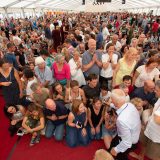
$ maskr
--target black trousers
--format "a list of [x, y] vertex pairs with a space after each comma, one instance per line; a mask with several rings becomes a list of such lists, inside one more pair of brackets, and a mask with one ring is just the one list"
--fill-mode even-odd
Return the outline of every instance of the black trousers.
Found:
[[[122, 153], [118, 153], [116, 157], [115, 158], [114, 156], [115, 160], [129, 160], [128, 157], [129, 152], [130, 152], [136, 149], [137, 148], [137, 144], [132, 144], [131, 148], [127, 149], [126, 151]], [[120, 143], [121, 139], [118, 135], [112, 140], [109, 150], [108, 148], [109, 153], [113, 147], [115, 147]]]

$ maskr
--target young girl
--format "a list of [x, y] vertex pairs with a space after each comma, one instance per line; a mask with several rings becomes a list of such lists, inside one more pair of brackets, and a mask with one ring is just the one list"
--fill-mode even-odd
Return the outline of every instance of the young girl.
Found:
[[103, 124], [102, 129], [102, 134], [106, 148], [109, 149], [110, 147], [111, 142], [114, 137], [115, 137], [117, 132], [116, 127], [116, 120], [117, 116], [115, 111], [116, 110], [110, 107], [109, 109], [106, 109], [104, 116], [105, 123]]
[[142, 116], [143, 108], [143, 100], [140, 98], [136, 98], [138, 97], [134, 98], [131, 100], [131, 103], [135, 105], [136, 108], [139, 112], [140, 116]]
[[19, 105], [8, 105], [4, 107], [4, 111], [6, 115], [11, 121], [11, 123], [9, 129], [10, 135], [12, 136], [16, 133], [19, 128], [21, 128], [22, 124], [22, 122], [25, 112], [25, 108], [23, 106]]
[[110, 105], [107, 103], [111, 96], [111, 92], [109, 91], [108, 90], [107, 86], [105, 85], [103, 85], [101, 86], [100, 99], [104, 105], [106, 104]]
[[30, 146], [32, 146], [36, 143], [39, 143], [40, 139], [40, 132], [44, 127], [44, 117], [42, 111], [39, 107], [32, 103], [28, 107], [28, 111], [26, 113], [22, 123], [23, 128], [25, 128], [27, 132], [32, 134], [32, 137], [30, 142]]

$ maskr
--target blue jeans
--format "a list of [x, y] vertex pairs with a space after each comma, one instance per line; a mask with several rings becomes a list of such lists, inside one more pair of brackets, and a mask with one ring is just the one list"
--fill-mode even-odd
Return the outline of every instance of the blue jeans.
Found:
[[47, 123], [45, 132], [45, 136], [48, 138], [51, 138], [53, 135], [57, 141], [61, 141], [63, 139], [64, 131], [64, 124], [56, 125], [53, 124], [52, 121], [48, 120]]
[[90, 140], [94, 140], [94, 139], [98, 140], [101, 139], [102, 133], [102, 128], [100, 126], [100, 132], [99, 133], [95, 133], [95, 134], [94, 136], [91, 132], [91, 128], [88, 124], [88, 128], [87, 126], [88, 130], [88, 132]]
[[67, 126], [66, 129], [66, 141], [68, 145], [68, 146], [73, 147], [77, 147], [75, 146], [81, 145], [86, 146], [89, 142], [88, 134], [85, 136], [82, 135], [82, 129], [78, 129], [74, 127]]

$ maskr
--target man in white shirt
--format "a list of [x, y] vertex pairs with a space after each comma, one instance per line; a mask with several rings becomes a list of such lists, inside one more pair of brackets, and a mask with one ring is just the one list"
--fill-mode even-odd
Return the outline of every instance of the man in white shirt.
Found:
[[119, 52], [121, 50], [122, 46], [120, 42], [118, 40], [118, 35], [114, 34], [112, 37], [112, 40], [105, 44], [104, 49], [106, 52], [106, 47], [109, 43], [113, 43], [117, 52]]
[[103, 40], [106, 41], [108, 36], [110, 36], [110, 34], [107, 27], [107, 24], [104, 22], [102, 25], [102, 30]]
[[141, 128], [141, 123], [139, 114], [134, 105], [130, 103], [126, 103], [125, 101], [126, 97], [124, 92], [120, 89], [114, 89], [111, 94], [111, 98], [112, 102], [116, 108], [117, 110], [117, 123], [116, 121], [117, 131], [118, 135], [112, 140], [110, 149], [108, 150], [112, 150], [110, 152], [115, 158], [116, 156], [116, 160], [128, 160], [128, 154], [131, 150], [135, 149], [139, 139]]

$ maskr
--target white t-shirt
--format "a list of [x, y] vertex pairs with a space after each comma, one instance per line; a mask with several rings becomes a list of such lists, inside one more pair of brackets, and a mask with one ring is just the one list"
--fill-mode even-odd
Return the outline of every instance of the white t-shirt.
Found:
[[[27, 96], [32, 94], [33, 92], [30, 87], [32, 87], [30, 86], [34, 83], [37, 83], [37, 78], [35, 76], [34, 79], [30, 81], [28, 81], [26, 89], [26, 94]], [[31, 99], [29, 98], [28, 98], [29, 100]]]
[[[103, 68], [102, 67], [101, 71], [100, 75], [105, 78], [109, 78], [113, 76], [113, 70], [111, 64], [111, 62], [108, 66], [109, 67], [105, 69]], [[108, 54], [106, 53], [107, 54], [103, 54], [102, 57], [102, 63], [106, 63], [110, 61], [110, 58]], [[118, 56], [117, 54], [113, 54], [112, 56], [112, 60], [113, 64], [117, 64]]]
[[[118, 41], [117, 40], [115, 47], [116, 51], [119, 52], [122, 47], [121, 43]], [[109, 43], [112, 43], [112, 41], [109, 41], [109, 42], [105, 44], [104, 49], [105, 52], [106, 50], [106, 48]]]
[[54, 24], [52, 22], [50, 25], [50, 31], [52, 32], [55, 28]]
[[156, 123], [155, 123], [154, 119], [154, 115], [160, 116], [160, 97], [156, 103], [155, 103], [153, 111], [151, 116], [149, 120], [145, 131], [144, 134], [150, 139], [154, 142], [156, 143], [160, 143], [160, 125]]
[[160, 74], [159, 70], [156, 68], [154, 68], [151, 72], [147, 73], [149, 72], [146, 72], [145, 65], [143, 65], [139, 67], [135, 70], [139, 73], [139, 75], [136, 80], [135, 82], [135, 86], [138, 87], [143, 87], [144, 86], [144, 82], [147, 80], [152, 80], [157, 76]]
[[107, 36], [111, 36], [110, 35], [109, 31], [107, 27], [105, 27], [104, 29], [103, 27], [102, 33], [104, 42], [107, 38]]
[[100, 93], [100, 98], [102, 101], [102, 102], [106, 100], [109, 100], [107, 99], [111, 97], [111, 92], [109, 90], [105, 96], [102, 96], [102, 93]]

